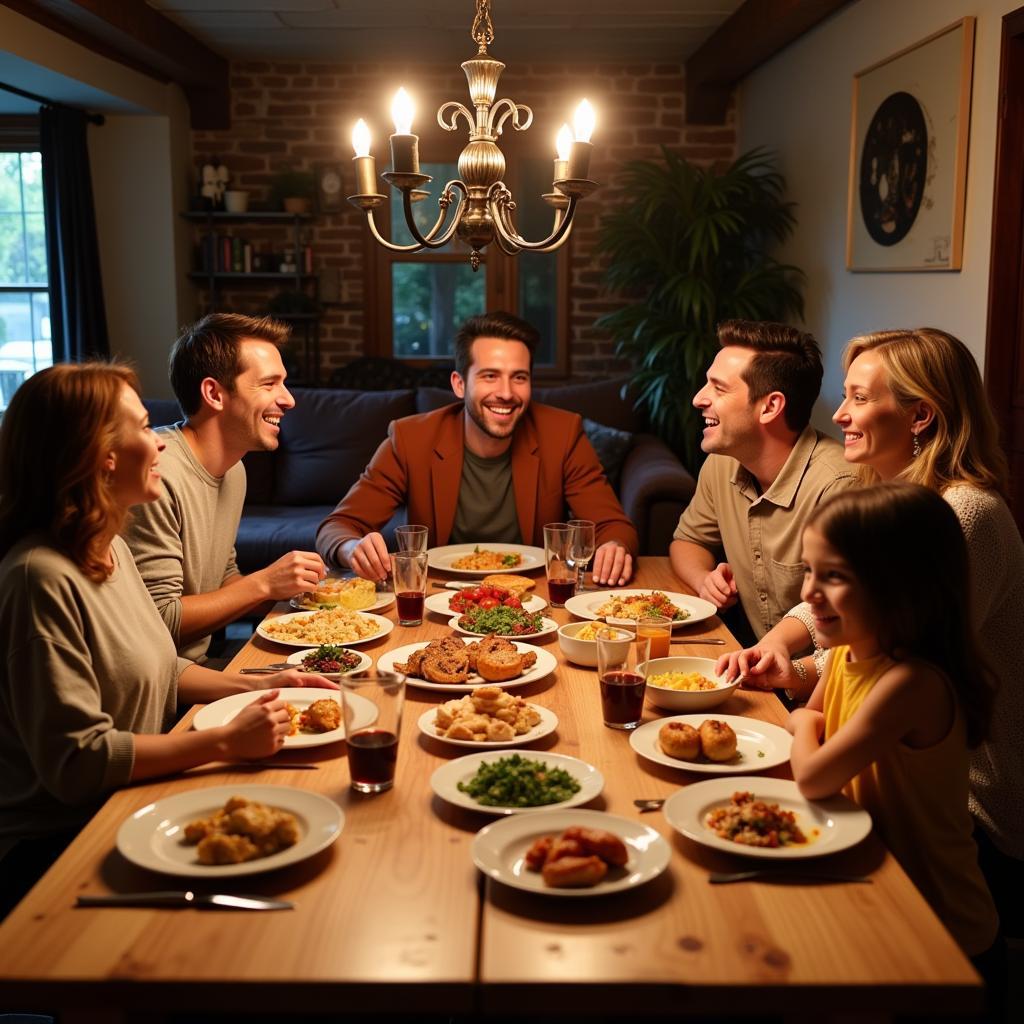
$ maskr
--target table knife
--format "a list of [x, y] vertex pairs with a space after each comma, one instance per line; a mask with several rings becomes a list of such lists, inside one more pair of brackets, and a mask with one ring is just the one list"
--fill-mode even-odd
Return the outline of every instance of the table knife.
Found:
[[270, 899], [266, 897], [223, 894], [200, 894], [190, 891], [156, 891], [152, 892], [116, 893], [105, 895], [79, 895], [75, 907], [148, 907], [241, 910], [286, 910], [295, 908], [293, 902]]
[[257, 667], [244, 667], [240, 670], [241, 674], [269, 674], [290, 669], [298, 668], [297, 664], [285, 662], [279, 662]]

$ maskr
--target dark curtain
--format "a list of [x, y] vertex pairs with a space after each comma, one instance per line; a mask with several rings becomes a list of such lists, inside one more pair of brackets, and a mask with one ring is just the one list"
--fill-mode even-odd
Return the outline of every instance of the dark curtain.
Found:
[[70, 109], [42, 107], [40, 111], [40, 136], [48, 260], [51, 328], [54, 362], [78, 361], [92, 357], [108, 357], [109, 350], [86, 136], [87, 121], [83, 113]]

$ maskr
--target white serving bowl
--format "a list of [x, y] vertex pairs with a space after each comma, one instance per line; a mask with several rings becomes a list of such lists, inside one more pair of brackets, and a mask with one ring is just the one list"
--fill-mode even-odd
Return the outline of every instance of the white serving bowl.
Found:
[[[739, 680], [727, 684], [724, 677], [715, 672], [715, 659], [679, 656], [656, 659], [647, 662], [647, 679], [646, 694], [651, 703], [660, 708], [676, 712], [700, 712], [714, 707], [725, 701], [739, 685]], [[696, 672], [719, 684], [715, 690], [676, 690], [650, 683], [651, 676], [667, 672], [691, 673]]]
[[[579, 665], [593, 668], [597, 668], [597, 640], [579, 640], [576, 635], [584, 627], [596, 625], [591, 621], [575, 621], [562, 626], [558, 630], [558, 643], [567, 660]], [[621, 634], [622, 639], [616, 642], [621, 644], [622, 652], [625, 653], [634, 638], [631, 632], [613, 627]]]

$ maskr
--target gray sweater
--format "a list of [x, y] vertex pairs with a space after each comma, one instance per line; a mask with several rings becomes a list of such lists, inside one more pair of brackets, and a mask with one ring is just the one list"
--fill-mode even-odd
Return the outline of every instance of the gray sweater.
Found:
[[16, 839], [44, 836], [82, 823], [109, 791], [129, 781], [134, 759], [133, 733], [159, 733], [171, 724], [176, 705], [177, 679], [189, 662], [177, 658], [172, 641], [143, 584], [125, 542], [115, 537], [112, 548], [116, 568], [102, 584], [90, 581], [73, 562], [36, 535], [22, 539], [0, 562], [0, 642], [4, 654], [0, 667], [0, 857]]

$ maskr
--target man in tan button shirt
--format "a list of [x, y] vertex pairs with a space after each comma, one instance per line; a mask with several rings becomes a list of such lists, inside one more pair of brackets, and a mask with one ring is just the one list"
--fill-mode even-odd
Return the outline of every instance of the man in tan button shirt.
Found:
[[802, 581], [801, 538], [804, 523], [820, 501], [858, 482], [854, 469], [845, 461], [841, 445], [809, 426], [810, 413], [820, 389], [823, 372], [819, 347], [811, 335], [783, 324], [724, 321], [718, 330], [720, 349], [707, 373], [707, 382], [692, 401], [706, 418], [701, 448], [709, 454], [700, 472], [695, 495], [680, 518], [669, 553], [674, 571], [702, 597], [724, 611], [739, 602], [755, 637], [760, 638], [799, 602]]

